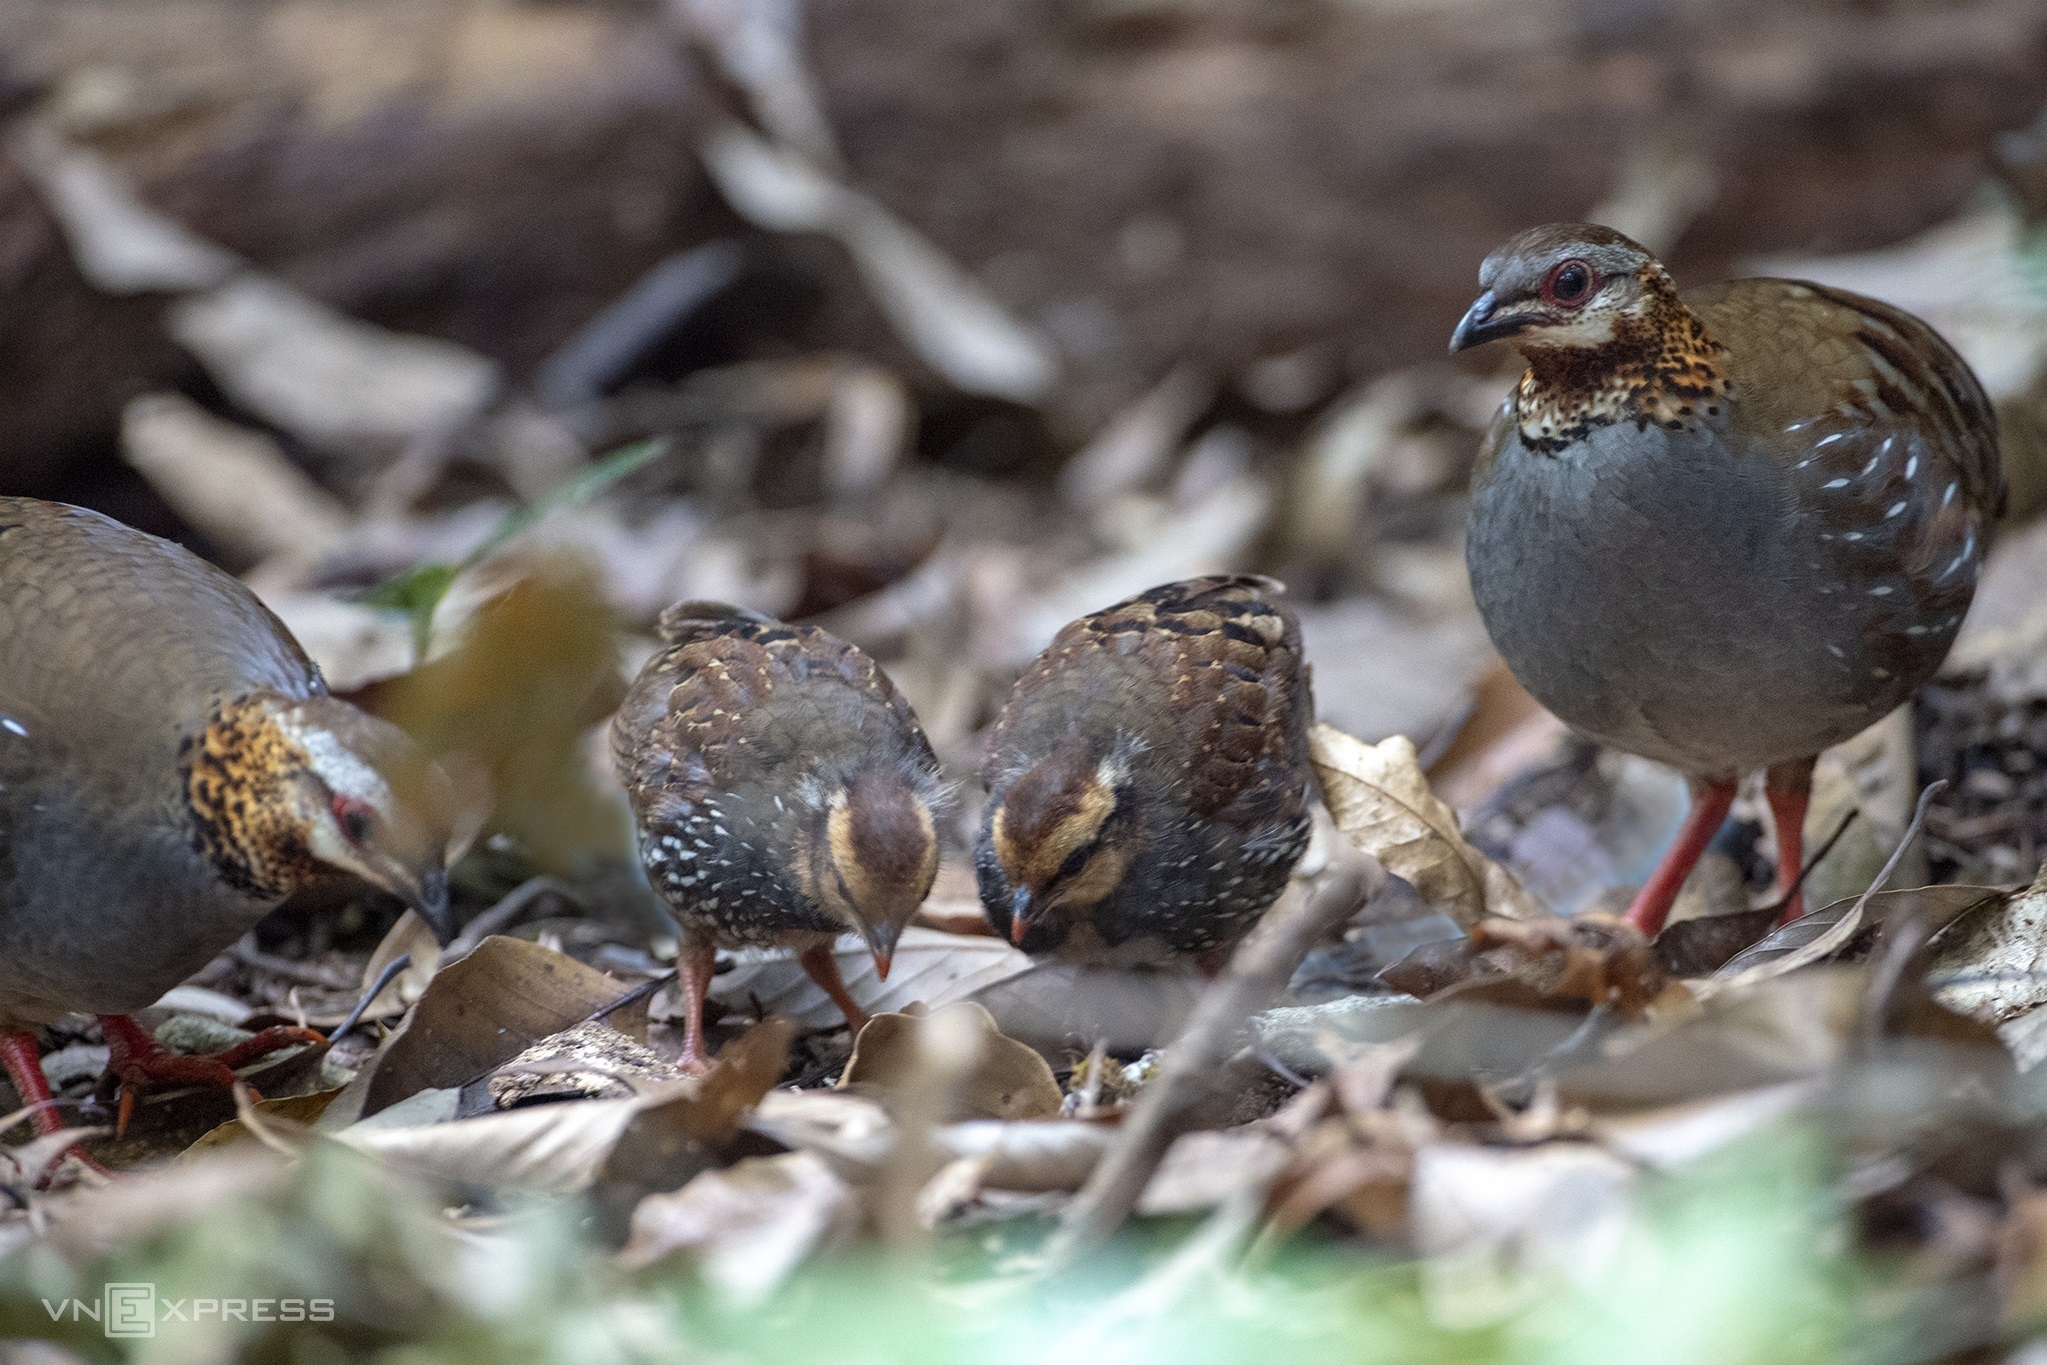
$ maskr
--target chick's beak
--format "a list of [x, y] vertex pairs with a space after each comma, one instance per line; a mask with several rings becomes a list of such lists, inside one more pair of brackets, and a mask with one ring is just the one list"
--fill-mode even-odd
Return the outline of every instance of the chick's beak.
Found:
[[1450, 353], [1456, 353], [1492, 341], [1511, 337], [1525, 329], [1526, 319], [1516, 314], [1496, 315], [1498, 301], [1493, 291], [1487, 290], [1476, 299], [1456, 326], [1449, 344]]
[[1032, 905], [1032, 895], [1028, 888], [1020, 887], [1013, 892], [1010, 910], [1010, 938], [1014, 944], [1021, 945], [1030, 927], [1030, 913]]
[[877, 969], [878, 976], [883, 980], [887, 979], [891, 967], [893, 951], [901, 932], [902, 925], [887, 921], [866, 924], [863, 928], [863, 937], [869, 948]]

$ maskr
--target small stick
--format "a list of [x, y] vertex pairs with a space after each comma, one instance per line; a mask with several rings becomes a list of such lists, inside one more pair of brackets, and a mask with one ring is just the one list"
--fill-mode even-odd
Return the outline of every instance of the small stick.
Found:
[[542, 875], [530, 878], [516, 887], [466, 925], [458, 936], [443, 949], [441, 963], [447, 965], [473, 951], [485, 937], [505, 931], [541, 903], [543, 897], [553, 895], [578, 908], [587, 908], [584, 901], [569, 887], [552, 877]]
[[402, 972], [411, 965], [411, 955], [407, 953], [400, 955], [388, 964], [368, 991], [363, 994], [342, 1024], [328, 1035], [329, 1044], [336, 1042], [353, 1029], [359, 1023], [367, 1009], [396, 978]]
[[1273, 906], [1234, 953], [1228, 965], [1202, 995], [1178, 1039], [1170, 1046], [1158, 1076], [1143, 1090], [1116, 1139], [1066, 1211], [1045, 1252], [1046, 1269], [1060, 1270], [1106, 1241], [1127, 1218], [1180, 1128], [1188, 1110], [1211, 1087], [1214, 1075], [1233, 1050], [1242, 1023], [1281, 994], [1296, 968], [1323, 934], [1349, 918], [1387, 879], [1383, 866], [1343, 837], [1334, 842], [1330, 869], [1312, 894], [1294, 889]]

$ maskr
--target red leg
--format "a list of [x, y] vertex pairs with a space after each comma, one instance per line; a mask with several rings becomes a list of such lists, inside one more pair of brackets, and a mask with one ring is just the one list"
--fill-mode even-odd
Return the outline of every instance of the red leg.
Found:
[[704, 1004], [715, 967], [715, 946], [708, 941], [696, 943], [684, 938], [678, 957], [678, 985], [681, 991], [685, 1022], [685, 1041], [677, 1063], [679, 1069], [690, 1075], [704, 1075], [713, 1069], [714, 1064], [703, 1048], [703, 1022]]
[[0, 1035], [0, 1060], [24, 1106], [35, 1106], [33, 1121], [39, 1134], [46, 1135], [60, 1131], [65, 1126], [56, 1110], [54, 1097], [40, 1063], [39, 1049], [35, 1035], [24, 1030]]
[[831, 944], [827, 943], [815, 946], [803, 952], [799, 958], [801, 966], [841, 1010], [849, 1027], [857, 1034], [866, 1024], [868, 1017], [849, 994], [837, 967]]
[[170, 1052], [129, 1016], [105, 1015], [99, 1017], [110, 1049], [109, 1072], [118, 1080], [120, 1094], [116, 1136], [125, 1135], [139, 1093], [148, 1089], [182, 1085], [232, 1087], [236, 1082], [236, 1069], [283, 1047], [326, 1041], [314, 1030], [283, 1026], [266, 1029], [219, 1054], [189, 1055]]
[[1776, 882], [1780, 900], [1784, 902], [1778, 925], [1788, 924], [1805, 913], [1799, 883], [1802, 875], [1803, 827], [1809, 801], [1814, 759], [1805, 759], [1771, 767], [1766, 776], [1766, 796], [1772, 812], [1778, 859]]
[[1647, 883], [1640, 890], [1626, 913], [1626, 919], [1651, 940], [1660, 932], [1674, 902], [1690, 872], [1724, 822], [1736, 793], [1736, 782], [1729, 780], [1702, 784], [1695, 789], [1691, 808], [1675, 842], [1667, 851]]
[[[19, 1031], [0, 1035], [0, 1064], [4, 1066], [17, 1093], [25, 1106], [34, 1106], [33, 1121], [39, 1134], [48, 1135], [62, 1131], [64, 1126], [39, 1058], [37, 1040], [31, 1032]], [[74, 1146], [68, 1149], [68, 1157], [103, 1176], [111, 1177], [112, 1172], [99, 1162]], [[54, 1160], [38, 1182], [46, 1184], [55, 1165]]]

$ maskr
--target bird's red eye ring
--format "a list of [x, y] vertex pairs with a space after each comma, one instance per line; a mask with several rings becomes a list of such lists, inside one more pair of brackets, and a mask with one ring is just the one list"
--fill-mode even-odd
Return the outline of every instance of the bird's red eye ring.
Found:
[[1597, 277], [1592, 268], [1583, 260], [1571, 259], [1556, 265], [1544, 278], [1540, 291], [1543, 301], [1574, 310], [1583, 305], [1596, 291]]
[[337, 824], [347, 838], [353, 843], [359, 844], [369, 837], [375, 823], [375, 812], [369, 804], [355, 798], [337, 794], [332, 800], [332, 812]]

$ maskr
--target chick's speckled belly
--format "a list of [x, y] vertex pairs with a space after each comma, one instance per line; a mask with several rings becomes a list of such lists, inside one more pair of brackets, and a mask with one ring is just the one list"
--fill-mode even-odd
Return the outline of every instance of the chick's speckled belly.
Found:
[[1825, 556], [1809, 525], [1798, 520], [1769, 460], [1733, 461], [1722, 451], [1699, 452], [1688, 436], [1626, 425], [1603, 428], [1556, 455], [1539, 453], [1505, 435], [1492, 471], [1475, 486], [1466, 558], [1479, 610], [1496, 647], [1524, 687], [1559, 718], [1600, 741], [1706, 777], [1742, 772], [1813, 754], [1856, 733], [1903, 700], [1917, 680], [1904, 678], [1872, 695], [1865, 622], [1826, 595], [1827, 578], [1810, 567]]

